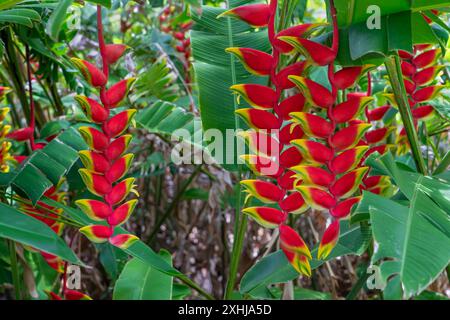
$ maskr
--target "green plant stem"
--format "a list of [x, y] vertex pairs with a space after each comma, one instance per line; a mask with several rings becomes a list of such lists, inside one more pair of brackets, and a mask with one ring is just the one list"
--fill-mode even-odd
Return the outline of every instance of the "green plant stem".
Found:
[[420, 149], [420, 144], [417, 132], [416, 132], [412, 115], [408, 100], [407, 93], [405, 87], [401, 70], [400, 58], [396, 55], [385, 59], [385, 65], [390, 78], [396, 100], [398, 104], [398, 108], [401, 115], [402, 121], [405, 128], [415, 163], [419, 172], [424, 175], [427, 175], [427, 168]]
[[154, 241], [155, 237], [159, 230], [161, 226], [169, 216], [173, 210], [180, 200], [186, 190], [193, 181], [201, 171], [202, 169], [202, 165], [198, 165], [194, 171], [189, 178], [185, 182], [172, 201], [156, 224], [153, 230], [148, 239], [147, 243], [150, 244]]
[[184, 275], [177, 277], [177, 278], [191, 288], [197, 291], [198, 292], [208, 300], [215, 300], [215, 299], [212, 295], [208, 293], [204, 290], [196, 283], [186, 276]]
[[16, 300], [20, 300], [21, 299], [20, 278], [17, 260], [16, 250], [14, 241], [10, 240], [9, 241], [10, 261], [12, 277], [13, 281], [14, 290], [15, 294], [15, 298]]
[[367, 280], [369, 276], [369, 274], [368, 273], [364, 273], [358, 280], [356, 284], [354, 285], [349, 293], [346, 297], [345, 299], [348, 300], [355, 300], [358, 294], [363, 287]]

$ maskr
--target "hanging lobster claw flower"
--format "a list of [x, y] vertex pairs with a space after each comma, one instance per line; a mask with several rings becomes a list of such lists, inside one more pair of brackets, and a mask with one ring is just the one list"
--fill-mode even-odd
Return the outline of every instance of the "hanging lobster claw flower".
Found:
[[333, 105], [335, 100], [330, 91], [321, 85], [309, 79], [301, 77], [295, 76], [290, 76], [289, 79], [296, 84], [305, 98], [310, 104], [318, 107], [327, 109]]
[[368, 167], [362, 167], [349, 172], [344, 175], [336, 181], [330, 188], [331, 193], [338, 198], [347, 198], [353, 195], [358, 189], [365, 175], [369, 169]]
[[279, 72], [276, 76], [276, 81], [277, 87], [278, 87], [282, 90], [290, 89], [291, 88], [295, 87], [295, 85], [289, 78], [289, 76], [299, 76], [307, 69], [308, 65], [307, 61], [300, 61], [298, 62], [293, 64], [286, 67]]
[[313, 141], [305, 139], [299, 139], [291, 141], [292, 144], [297, 147], [305, 160], [312, 164], [321, 164], [319, 165], [325, 164], [332, 159], [333, 155], [333, 151], [324, 145], [320, 143]]
[[122, 80], [118, 82], [109, 88], [106, 93], [106, 98], [105, 98], [107, 105], [108, 108], [114, 108], [118, 106], [124, 99], [127, 95], [131, 87], [134, 83], [136, 80], [136, 78], [130, 78], [128, 79]]
[[129, 234], [120, 234], [110, 238], [109, 241], [112, 245], [121, 249], [124, 250], [128, 249], [131, 246], [140, 239], [137, 236]]
[[[3, 86], [0, 86], [0, 102], [6, 95], [7, 94], [12, 91], [11, 88]], [[8, 109], [9, 111], [9, 108], [5, 108], [3, 109]]]
[[277, 39], [285, 42], [293, 47], [298, 51], [310, 61], [317, 65], [322, 66], [328, 65], [336, 59], [337, 53], [330, 48], [319, 43], [303, 38], [299, 37], [285, 36], [278, 36]]
[[298, 177], [302, 179], [304, 185], [310, 185], [328, 188], [332, 184], [334, 180], [334, 175], [323, 169], [319, 167], [301, 165], [301, 166], [292, 167], [291, 169], [298, 174]]
[[351, 98], [344, 102], [337, 105], [332, 109], [332, 113], [331, 115], [336, 123], [345, 123], [350, 121], [356, 118], [367, 105], [374, 101], [373, 97], [363, 96], [365, 97], [355, 97]]
[[128, 201], [117, 208], [114, 211], [108, 218], [108, 224], [112, 226], [119, 226], [126, 222], [129, 218], [132, 213], [138, 202], [137, 198], [132, 200]]
[[249, 48], [244, 48], [232, 47], [226, 49], [226, 52], [234, 54], [241, 62], [247, 71], [255, 75], [262, 76], [266, 76], [270, 74], [272, 69], [273, 63], [273, 56], [265, 52]]
[[368, 157], [372, 154], [376, 152], [377, 152], [381, 155], [385, 154], [390, 148], [395, 147], [392, 145], [381, 145], [379, 146], [371, 147], [366, 153], [364, 157], [364, 159]]
[[10, 131], [11, 130], [11, 126], [9, 125], [5, 125], [1, 128], [0, 129], [0, 138], [5, 138]]
[[112, 231], [110, 227], [99, 225], [89, 225], [91, 226], [86, 226], [78, 230], [87, 237], [91, 242], [98, 243], [104, 243], [108, 241], [108, 240], [112, 235]]
[[301, 194], [306, 203], [312, 208], [318, 210], [329, 210], [336, 206], [337, 202], [335, 198], [324, 189], [319, 187], [300, 185], [295, 187]]
[[274, 139], [271, 135], [260, 131], [250, 130], [242, 131], [238, 132], [238, 135], [243, 138], [249, 147], [250, 151], [251, 151], [259, 155], [264, 155], [269, 157], [274, 156], [279, 154], [282, 149], [278, 141]]
[[308, 113], [302, 112], [296, 112], [290, 114], [294, 122], [299, 123], [302, 128], [303, 132], [307, 134], [308, 136], [319, 139], [326, 139], [333, 133], [334, 129], [332, 124], [319, 116]]
[[310, 259], [312, 259], [311, 253], [308, 247], [304, 241], [301, 237], [295, 230], [290, 227], [286, 225], [281, 225], [279, 229], [280, 233], [280, 247], [284, 250], [304, 256]]
[[113, 141], [107, 148], [104, 153], [109, 160], [115, 160], [119, 157], [127, 150], [130, 143], [132, 139], [132, 135], [122, 135]]
[[441, 65], [437, 66], [435, 66], [429, 67], [420, 71], [413, 75], [413, 80], [417, 86], [425, 86], [430, 84], [435, 81], [439, 74], [445, 67]]
[[258, 180], [244, 180], [239, 183], [246, 188], [245, 192], [259, 200], [264, 203], [276, 203], [280, 201], [284, 196], [284, 192], [277, 186], [269, 182], [262, 181]]
[[291, 120], [290, 113], [295, 112], [300, 112], [304, 109], [305, 103], [305, 99], [303, 95], [301, 94], [297, 94], [295, 95], [290, 97], [283, 100], [279, 105], [279, 113], [283, 120]]
[[385, 140], [395, 129], [395, 127], [385, 127], [377, 129], [366, 132], [365, 137], [366, 142], [369, 144], [376, 144], [380, 142]]
[[414, 65], [408, 62], [404, 61], [401, 64], [402, 74], [407, 77], [411, 77], [416, 73], [417, 69]]
[[368, 146], [358, 146], [358, 147], [351, 149], [345, 151], [341, 153], [332, 160], [330, 166], [330, 170], [336, 175], [345, 173], [357, 167], [361, 161], [365, 154], [369, 148]]
[[26, 127], [26, 128], [17, 129], [17, 130], [11, 132], [6, 135], [7, 138], [10, 139], [20, 142], [27, 141], [31, 139], [34, 134], [34, 129], [30, 127]]
[[78, 103], [89, 120], [95, 123], [101, 123], [105, 121], [109, 116], [109, 111], [96, 101], [85, 96], [75, 96], [74, 98]]
[[80, 300], [92, 300], [92, 298], [85, 294], [78, 291], [67, 289], [65, 290], [64, 299], [67, 300], [75, 300], [73, 301]]
[[446, 87], [442, 85], [438, 85], [436, 86], [432, 86], [423, 88], [417, 91], [413, 94], [413, 99], [417, 102], [425, 102], [433, 99]]
[[281, 248], [289, 262], [297, 272], [304, 275], [308, 277], [311, 277], [312, 273], [311, 272], [311, 267], [309, 261], [307, 257], [287, 250], [282, 248]]
[[389, 185], [391, 184], [390, 179], [388, 176], [370, 176], [372, 177], [365, 178], [363, 182], [366, 189], [367, 188], [368, 189], [385, 185]]
[[84, 77], [89, 84], [94, 87], [102, 87], [106, 85], [107, 81], [107, 79], [104, 73], [94, 65], [87, 61], [75, 58], [71, 58], [71, 60], [74, 64], [77, 67]]
[[407, 93], [411, 95], [415, 92], [416, 88], [416, 84], [413, 82], [407, 79], [404, 79], [404, 83], [405, 87]]
[[88, 199], [76, 200], [75, 203], [80, 209], [84, 213], [91, 219], [95, 221], [103, 221], [107, 219], [112, 213], [111, 207], [103, 202], [96, 200]]
[[270, 6], [266, 4], [251, 4], [249, 5], [240, 6], [224, 12], [216, 18], [220, 18], [226, 16], [232, 16], [241, 20], [245, 22], [251, 26], [256, 28], [263, 27], [268, 25], [271, 13], [270, 10]]
[[250, 155], [242, 155], [240, 157], [251, 170], [257, 175], [262, 176], [273, 177], [277, 178], [281, 175], [283, 170], [278, 163], [274, 161], [270, 158], [264, 156]]
[[284, 41], [280, 40], [280, 38], [285, 36], [290, 37], [302, 37], [306, 38], [306, 36], [315, 30], [328, 24], [324, 23], [315, 23], [313, 24], [302, 24], [285, 29], [279, 32], [275, 37], [273, 42], [273, 46], [277, 48], [281, 53], [286, 54], [291, 54], [296, 49], [291, 45]]
[[340, 227], [339, 220], [335, 220], [329, 225], [324, 234], [320, 243], [317, 256], [318, 260], [322, 260], [327, 258], [336, 245], [339, 239]]
[[134, 155], [132, 154], [128, 154], [116, 160], [111, 166], [110, 169], [106, 172], [105, 176], [107, 180], [113, 183], [120, 179], [125, 175], [129, 168], [134, 157]]
[[80, 158], [85, 168], [91, 171], [99, 173], [104, 173], [110, 169], [110, 164], [108, 160], [101, 154], [93, 151], [83, 150], [79, 152], [79, 154]]
[[279, 205], [282, 210], [291, 214], [295, 214], [295, 215], [303, 213], [308, 209], [308, 206], [299, 192], [294, 192], [287, 197], [281, 201], [280, 200]]
[[401, 59], [408, 60], [412, 60], [414, 57], [415, 56], [411, 53], [404, 50], [398, 50], [398, 53]]
[[101, 151], [105, 150], [108, 146], [109, 142], [109, 138], [102, 132], [92, 127], [89, 127], [85, 126], [78, 129], [83, 138], [90, 148], [96, 151]]
[[280, 129], [280, 124], [278, 118], [273, 114], [267, 111], [263, 110], [248, 108], [236, 110], [236, 113], [243, 118], [244, 121], [252, 128], [258, 130], [263, 129], [267, 130]]
[[279, 227], [283, 223], [284, 223], [287, 217], [287, 214], [283, 212], [273, 208], [267, 207], [249, 207], [244, 209], [243, 208], [243, 213], [248, 215], [260, 225], [264, 227], [273, 229]]
[[230, 89], [235, 93], [244, 98], [244, 100], [248, 102], [252, 107], [260, 109], [272, 109], [276, 101], [276, 94], [274, 90], [266, 86], [255, 84], [242, 84], [240, 85], [233, 85]]
[[365, 73], [370, 69], [374, 67], [373, 65], [363, 65], [365, 66], [347, 67], [342, 69], [334, 74], [333, 85], [339, 90], [344, 90], [354, 86], [359, 79], [360, 79], [361, 75]]
[[133, 178], [128, 178], [124, 180], [123, 180], [115, 185], [112, 189], [110, 193], [108, 193], [105, 197], [105, 199], [108, 203], [109, 204], [113, 206], [118, 204], [122, 202], [128, 195], [131, 192], [138, 193], [134, 190], [135, 184], [134, 186], [135, 179]]
[[111, 118], [104, 124], [103, 128], [105, 133], [110, 137], [115, 137], [120, 135], [126, 131], [134, 117], [137, 111], [138, 110], [132, 109], [128, 109], [116, 115]]
[[392, 107], [388, 105], [385, 106], [379, 107], [378, 107], [374, 109], [367, 111], [367, 115], [368, 121], [379, 121], [383, 119], [384, 117]]
[[110, 182], [102, 175], [95, 173], [92, 172], [86, 169], [79, 169], [80, 176], [81, 176], [83, 181], [90, 192], [98, 196], [103, 196], [111, 192], [112, 187]]
[[417, 107], [418, 108], [412, 110], [412, 116], [413, 116], [415, 120], [420, 120], [424, 121], [428, 119], [434, 115], [434, 107], [430, 105], [425, 105], [427, 106], [423, 106]]
[[303, 158], [301, 154], [297, 148], [293, 146], [287, 149], [280, 155], [279, 162], [281, 166], [285, 168], [289, 168], [301, 164], [303, 160]]
[[105, 47], [105, 52], [104, 57], [103, 57], [108, 65], [111, 65], [115, 63], [122, 57], [125, 52], [129, 47], [127, 45], [119, 44], [107, 44]]
[[335, 207], [330, 210], [330, 213], [334, 218], [339, 219], [345, 218], [350, 215], [351, 211], [352, 211], [353, 207], [361, 201], [362, 197], [353, 197], [345, 200], [341, 202]]
[[295, 183], [297, 179], [295, 176], [296, 175], [295, 172], [291, 171], [286, 171], [286, 172], [279, 177], [278, 176], [277, 183], [282, 189], [287, 190], [294, 190]]
[[357, 145], [364, 134], [371, 126], [370, 124], [356, 124], [358, 125], [353, 125], [346, 128], [342, 129], [335, 134], [331, 139], [331, 145], [338, 151], [343, 151], [354, 147]]
[[430, 50], [423, 53], [415, 57], [412, 62], [418, 69], [426, 68], [436, 64], [438, 60], [441, 55], [442, 51], [439, 47], [436, 49]]

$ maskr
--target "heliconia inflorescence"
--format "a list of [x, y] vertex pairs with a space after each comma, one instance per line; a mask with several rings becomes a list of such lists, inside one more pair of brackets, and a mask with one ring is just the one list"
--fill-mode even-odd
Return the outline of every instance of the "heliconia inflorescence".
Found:
[[[414, 46], [414, 52], [410, 53], [405, 51], [398, 51], [402, 62], [401, 67], [406, 91], [409, 97], [409, 102], [416, 129], [417, 129], [419, 121], [426, 121], [432, 118], [436, 114], [433, 106], [429, 104], [429, 101], [434, 99], [445, 87], [439, 83], [439, 76], [445, 67], [439, 64], [439, 59], [442, 58], [442, 49], [430, 44], [420, 44]], [[400, 155], [405, 154], [410, 148], [405, 128], [398, 133], [396, 144], [398, 148], [396, 152]], [[397, 103], [391, 94], [386, 96], [390, 99], [393, 105], [397, 106]], [[424, 19], [429, 23], [433, 23], [428, 17], [424, 16]], [[439, 14], [435, 10], [433, 14]]]
[[100, 91], [100, 101], [84, 96], [77, 96], [76, 100], [93, 126], [84, 126], [79, 128], [80, 133], [88, 145], [90, 150], [79, 151], [80, 158], [84, 166], [79, 172], [87, 188], [98, 199], [82, 199], [76, 201], [76, 205], [90, 218], [98, 223], [81, 228], [80, 232], [93, 242], [98, 243], [108, 242], [115, 246], [125, 249], [139, 239], [135, 236], [130, 234], [115, 234], [115, 228], [125, 223], [129, 218], [137, 203], [136, 199], [125, 201], [131, 192], [137, 193], [134, 189], [134, 178], [124, 178], [133, 160], [133, 154], [126, 153], [132, 137], [126, 133], [137, 110], [129, 109], [113, 114], [112, 109], [119, 107], [126, 97], [135, 78], [121, 80], [107, 89], [109, 66], [117, 61], [124, 52], [126, 46], [122, 45], [108, 44], [104, 43], [101, 10], [99, 5], [97, 11], [100, 51], [103, 62], [103, 69], [81, 59], [72, 59], [89, 84]]
[[[280, 247], [295, 269], [300, 273], [311, 276], [311, 269], [309, 261], [312, 257], [307, 245], [295, 230], [285, 224], [289, 214], [302, 214], [310, 208], [329, 212], [332, 220], [322, 236], [317, 255], [317, 259], [325, 259], [337, 243], [340, 231], [340, 219], [348, 217], [352, 209], [360, 200], [360, 188], [363, 179], [367, 177], [368, 168], [360, 165], [369, 148], [363, 139], [371, 125], [356, 119], [374, 99], [362, 93], [348, 93], [343, 102], [338, 103], [338, 90], [347, 90], [355, 87], [359, 79], [374, 66], [369, 65], [343, 68], [336, 72], [334, 63], [338, 50], [338, 33], [335, 9], [331, 0], [333, 23], [333, 44], [331, 48], [307, 38], [324, 24], [304, 24], [276, 32], [275, 22], [277, 13], [278, 1], [272, 0], [270, 4], [246, 5], [225, 12], [220, 16], [232, 16], [240, 19], [255, 27], [268, 27], [272, 55], [249, 48], [228, 48], [228, 52], [237, 56], [250, 73], [261, 76], [269, 76], [272, 87], [253, 84], [235, 84], [231, 89], [245, 99], [253, 107], [236, 110], [252, 130], [240, 134], [255, 154], [243, 155], [243, 159], [254, 173], [262, 178], [255, 180], [246, 180], [241, 182], [249, 195], [267, 204], [277, 204], [279, 208], [259, 207], [244, 208], [243, 212], [247, 214], [261, 225], [268, 228], [280, 228]], [[331, 90], [305, 76], [309, 67], [314, 66], [328, 66]], [[301, 60], [281, 69], [281, 55], [300, 55]], [[300, 93], [287, 97], [284, 90], [298, 87]]]

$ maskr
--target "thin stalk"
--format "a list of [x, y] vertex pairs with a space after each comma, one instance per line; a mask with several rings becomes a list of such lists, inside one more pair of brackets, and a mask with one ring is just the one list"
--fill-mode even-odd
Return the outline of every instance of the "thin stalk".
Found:
[[177, 277], [177, 278], [191, 288], [197, 291], [198, 292], [208, 300], [215, 300], [215, 299], [212, 295], [208, 293], [203, 289], [196, 283], [186, 276], [184, 275], [180, 276]]
[[400, 58], [397, 56], [389, 57], [385, 60], [385, 65], [393, 88], [395, 97], [398, 103], [398, 107], [406, 132], [413, 156], [418, 172], [424, 175], [427, 175], [427, 168], [420, 149], [420, 144], [417, 132], [416, 131], [405, 87], [401, 70]]
[[152, 243], [161, 226], [169, 216], [172, 212], [175, 207], [178, 203], [186, 190], [189, 186], [194, 180], [201, 171], [202, 167], [202, 165], [200, 165], [196, 167], [196, 168], [189, 178], [185, 182], [172, 201], [165, 211], [162, 216], [156, 224], [153, 230], [148, 239], [147, 243], [150, 244]]
[[11, 240], [8, 241], [8, 242], [10, 254], [10, 261], [13, 283], [16, 301], [21, 299], [21, 297], [20, 278], [17, 260], [16, 250], [15, 246], [15, 242]]

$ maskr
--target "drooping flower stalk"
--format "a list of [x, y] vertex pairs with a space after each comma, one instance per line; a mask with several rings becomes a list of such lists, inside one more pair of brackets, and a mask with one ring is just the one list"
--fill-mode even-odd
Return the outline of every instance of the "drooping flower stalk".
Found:
[[97, 6], [98, 39], [103, 68], [100, 69], [88, 61], [73, 58], [72, 60], [84, 76], [88, 83], [100, 91], [100, 101], [84, 96], [77, 96], [76, 99], [90, 121], [95, 126], [82, 126], [79, 130], [90, 149], [79, 152], [84, 168], [79, 170], [81, 176], [88, 190], [99, 199], [85, 199], [76, 201], [77, 206], [88, 216], [93, 220], [99, 223], [81, 228], [80, 232], [95, 243], [109, 242], [113, 245], [122, 248], [127, 248], [139, 239], [135, 236], [130, 234], [115, 234], [116, 227], [125, 223], [129, 218], [137, 203], [136, 199], [125, 201], [129, 194], [134, 191], [134, 178], [123, 179], [127, 172], [133, 159], [133, 154], [125, 153], [133, 136], [125, 134], [137, 110], [129, 109], [113, 114], [112, 110], [120, 106], [135, 79], [131, 78], [119, 81], [108, 88], [109, 67], [118, 61], [128, 47], [124, 45], [112, 44], [106, 44], [103, 35], [102, 15], [101, 6]]

